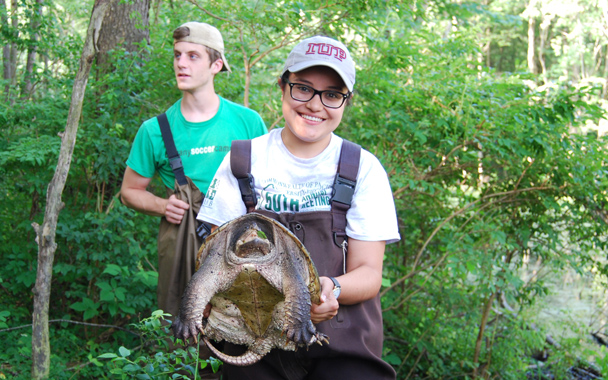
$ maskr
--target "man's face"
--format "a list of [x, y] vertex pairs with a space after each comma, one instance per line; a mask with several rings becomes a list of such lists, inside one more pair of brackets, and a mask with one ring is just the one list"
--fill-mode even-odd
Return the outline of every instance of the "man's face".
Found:
[[219, 60], [210, 64], [208, 53], [203, 45], [187, 42], [178, 42], [174, 44], [174, 69], [176, 77], [177, 86], [181, 91], [194, 92], [207, 88], [213, 84], [213, 78], [221, 69], [223, 61]]

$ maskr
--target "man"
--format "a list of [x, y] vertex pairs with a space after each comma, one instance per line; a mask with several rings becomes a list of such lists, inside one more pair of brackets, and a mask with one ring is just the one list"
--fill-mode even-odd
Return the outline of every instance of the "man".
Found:
[[[182, 160], [185, 173], [202, 194], [206, 193], [217, 168], [230, 148], [231, 141], [237, 139], [249, 139], [265, 134], [267, 130], [261, 118], [256, 112], [222, 98], [214, 90], [214, 78], [217, 73], [230, 70], [224, 54], [224, 44], [220, 32], [214, 27], [205, 23], [188, 22], [174, 30], [174, 69], [178, 88], [182, 91], [183, 97], [167, 110], [166, 114], [177, 150]], [[173, 194], [166, 198], [157, 196], [146, 190], [154, 174], [158, 172], [169, 193], [177, 187], [157, 117], [144, 121], [137, 134], [128, 159], [121, 190], [121, 199], [125, 205], [143, 213], [162, 217], [159, 239], [159, 281], [157, 294], [159, 307], [174, 316], [178, 313], [180, 297], [183, 291], [184, 278], [177, 279], [181, 284], [176, 284], [176, 277], [182, 277], [176, 267], [182, 266], [183, 259], [161, 248], [163, 237], [162, 233], [163, 225], [180, 225], [185, 215], [193, 211], [195, 217], [198, 210], [189, 210], [191, 206]], [[175, 238], [170, 244], [179, 244], [179, 237]], [[188, 271], [192, 271], [190, 264], [193, 258], [189, 257]], [[188, 272], [187, 279], [193, 274]]]

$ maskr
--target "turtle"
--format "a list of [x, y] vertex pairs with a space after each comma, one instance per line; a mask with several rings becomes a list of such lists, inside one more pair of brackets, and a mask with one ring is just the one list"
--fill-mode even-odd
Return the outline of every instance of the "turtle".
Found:
[[[304, 245], [290, 231], [277, 221], [257, 213], [249, 213], [229, 221], [209, 235], [198, 251], [196, 269], [181, 299], [180, 310], [172, 325], [174, 337], [187, 341], [192, 338], [196, 341], [199, 333], [207, 346], [223, 362], [238, 366], [246, 366], [256, 363], [274, 348], [291, 351], [314, 344], [329, 344], [329, 338], [317, 330], [310, 318], [311, 302], [319, 304], [321, 288], [318, 273]], [[248, 347], [247, 351], [240, 356], [231, 356], [223, 353], [212, 344], [209, 339], [219, 342], [223, 340]], [[211, 306], [210, 311], [205, 312], [208, 302]]]

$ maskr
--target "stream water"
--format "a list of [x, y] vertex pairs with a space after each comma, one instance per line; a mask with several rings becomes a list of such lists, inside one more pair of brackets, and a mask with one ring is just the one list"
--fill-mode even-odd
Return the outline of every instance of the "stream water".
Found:
[[[608, 359], [606, 355], [607, 350], [595, 339], [593, 335], [608, 342], [608, 295], [606, 281], [595, 275], [593, 271], [583, 274], [577, 273], [572, 269], [559, 274], [555, 273], [544, 274], [550, 293], [533, 307], [536, 316], [535, 324], [540, 326], [560, 345], [570, 347], [578, 346], [577, 352], [570, 353], [588, 362], [596, 364], [596, 368], [600, 369]], [[534, 269], [528, 269], [527, 274], [529, 279], [537, 274]], [[571, 377], [575, 379], [587, 378], [592, 379], [598, 377]], [[542, 268], [536, 264], [529, 268]]]

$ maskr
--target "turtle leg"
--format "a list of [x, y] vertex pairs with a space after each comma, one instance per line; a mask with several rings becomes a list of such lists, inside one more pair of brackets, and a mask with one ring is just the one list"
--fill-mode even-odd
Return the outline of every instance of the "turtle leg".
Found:
[[[299, 271], [298, 272], [288, 259], [282, 263], [283, 269], [259, 267], [257, 268], [260, 274], [267, 279], [270, 284], [280, 290], [283, 294], [285, 299], [284, 303], [285, 317], [283, 323], [283, 331], [286, 335], [288, 339], [294, 342], [298, 345], [309, 345], [315, 342], [316, 329], [310, 319], [310, 313], [311, 303], [309, 290]], [[292, 273], [289, 275], [277, 275], [277, 270], [283, 273]]]
[[329, 337], [325, 334], [319, 331], [318, 332], [310, 320], [310, 324], [309, 328], [309, 332], [311, 328], [315, 331], [314, 332], [310, 340], [306, 343], [306, 347], [307, 347], [311, 346], [314, 342], [320, 345], [324, 345], [322, 343], [329, 344]]
[[231, 267], [227, 266], [221, 252], [211, 252], [201, 267], [192, 277], [185, 291], [181, 301], [180, 310], [172, 325], [174, 336], [185, 341], [192, 337], [196, 342], [198, 333], [203, 333], [203, 318], [205, 309], [213, 296], [217, 293], [229, 288], [238, 273]]
[[308, 288], [298, 272], [295, 272], [295, 276], [287, 276], [283, 280], [283, 288], [285, 296], [285, 308], [286, 316], [284, 326], [284, 331], [288, 339], [292, 340], [298, 345], [304, 345], [308, 346], [323, 337], [317, 336], [317, 331], [310, 319], [310, 311], [311, 307], [310, 294]]

